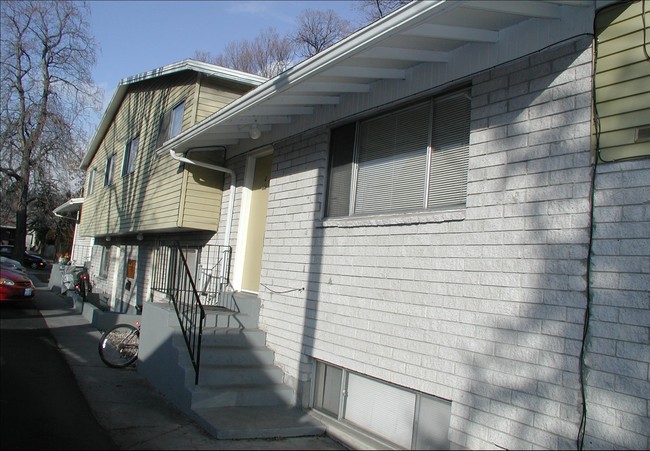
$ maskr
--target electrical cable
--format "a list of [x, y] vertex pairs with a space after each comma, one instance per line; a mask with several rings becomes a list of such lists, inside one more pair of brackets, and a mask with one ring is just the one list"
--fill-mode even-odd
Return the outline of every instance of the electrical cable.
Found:
[[[617, 3], [601, 9], [595, 16], [593, 21], [594, 37], [593, 64], [592, 73], [592, 99], [594, 111], [594, 119], [596, 155], [592, 168], [590, 187], [590, 224], [588, 242], [588, 250], [586, 262], [586, 304], [584, 314], [582, 342], [579, 358], [579, 366], [580, 388], [582, 403], [581, 415], [576, 443], [577, 449], [582, 451], [584, 447], [584, 439], [586, 431], [587, 413], [585, 369], [586, 369], [586, 355], [592, 299], [590, 291], [591, 281], [591, 259], [593, 252], [593, 241], [595, 222], [595, 185], [599, 160], [606, 163], [630, 160], [646, 157], [649, 155], [642, 155], [609, 160], [605, 160], [602, 156], [600, 145], [601, 124], [597, 106], [596, 79], [599, 44], [597, 33], [597, 16], [610, 9], [621, 7], [622, 3]], [[642, 46], [646, 60], [650, 61], [646, 42], [647, 38], [647, 29], [645, 21], [645, 9], [647, 0], [642, 0], [642, 11], [641, 15], [643, 31], [643, 41]], [[633, 1], [623, 2], [623, 6], [629, 6]]]
[[284, 291], [277, 291], [273, 290], [266, 285], [264, 284], [259, 284], [261, 285], [265, 288], [271, 293], [276, 294], [284, 294], [294, 292], [300, 292], [304, 291], [304, 287], [297, 289], [291, 289]]

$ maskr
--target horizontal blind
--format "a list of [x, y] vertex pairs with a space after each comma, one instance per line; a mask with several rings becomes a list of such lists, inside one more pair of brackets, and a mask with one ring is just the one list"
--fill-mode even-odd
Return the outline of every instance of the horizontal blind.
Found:
[[432, 136], [432, 149], [430, 163], [430, 171], [428, 201], [428, 207], [433, 208], [464, 205], [466, 200], [470, 126], [470, 100], [466, 90], [462, 93], [440, 99], [434, 102], [434, 111]]
[[354, 149], [356, 123], [352, 123], [332, 130], [330, 140], [330, 173], [328, 190], [327, 215], [333, 217], [349, 215], [350, 196]]
[[429, 130], [430, 103], [426, 102], [406, 109], [362, 122], [359, 128], [359, 143], [358, 166], [354, 214], [365, 214], [381, 212], [420, 209], [424, 208], [424, 192], [426, 173], [426, 155]]

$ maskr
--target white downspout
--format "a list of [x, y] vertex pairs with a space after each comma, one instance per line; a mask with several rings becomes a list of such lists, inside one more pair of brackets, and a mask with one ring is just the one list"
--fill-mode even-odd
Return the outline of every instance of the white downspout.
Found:
[[[230, 246], [230, 240], [235, 200], [236, 178], [235, 172], [232, 170], [227, 168], [189, 159], [181, 154], [176, 153], [174, 149], [170, 147], [170, 154], [173, 159], [185, 163], [229, 174], [231, 178], [230, 191], [230, 196], [229, 205], [226, 222], [226, 227], [224, 235], [224, 241], [226, 246]], [[225, 260], [222, 269], [222, 281], [226, 280], [226, 267]]]

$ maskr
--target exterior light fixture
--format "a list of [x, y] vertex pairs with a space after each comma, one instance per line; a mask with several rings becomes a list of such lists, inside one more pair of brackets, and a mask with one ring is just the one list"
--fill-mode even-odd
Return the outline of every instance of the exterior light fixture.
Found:
[[249, 131], [249, 135], [251, 139], [255, 140], [260, 138], [261, 134], [261, 132], [258, 126], [257, 127], [257, 123], [253, 123]]
[[142, 233], [138, 233], [136, 237], [138, 241], [142, 241], [143, 239], [144, 238]]
[[111, 236], [109, 235], [108, 234], [105, 238], [106, 242], [110, 242], [111, 240]]

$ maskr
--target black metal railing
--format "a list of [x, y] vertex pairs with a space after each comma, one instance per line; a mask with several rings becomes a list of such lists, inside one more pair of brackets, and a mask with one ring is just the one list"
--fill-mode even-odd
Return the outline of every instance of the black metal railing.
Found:
[[173, 303], [195, 372], [195, 384], [198, 384], [199, 377], [201, 342], [205, 317], [204, 305], [218, 305], [228, 284], [228, 275], [230, 259], [230, 247], [212, 245], [198, 246], [182, 246], [177, 242], [165, 243], [158, 243], [155, 249], [152, 279], [152, 289], [166, 294]]

